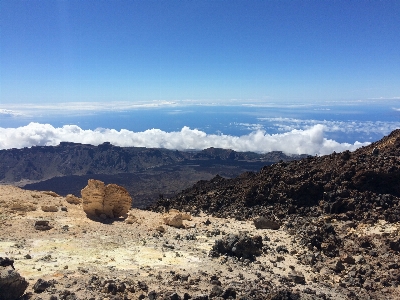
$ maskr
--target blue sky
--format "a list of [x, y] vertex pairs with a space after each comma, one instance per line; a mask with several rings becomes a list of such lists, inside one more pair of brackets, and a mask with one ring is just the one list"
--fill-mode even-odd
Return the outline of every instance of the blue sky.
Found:
[[0, 48], [0, 104], [79, 102], [90, 102], [171, 100], [228, 101], [233, 98], [245, 101], [303, 101], [352, 100], [376, 98], [391, 99], [400, 97], [400, 1], [164, 1], [38, 1], [2, 0], [0, 4]]

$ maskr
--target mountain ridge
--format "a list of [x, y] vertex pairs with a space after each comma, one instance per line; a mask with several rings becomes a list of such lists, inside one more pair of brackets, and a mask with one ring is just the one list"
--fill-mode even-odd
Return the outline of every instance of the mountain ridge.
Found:
[[97, 146], [86, 144], [62, 142], [57, 146], [36, 146], [29, 148], [0, 150], [0, 182], [12, 184], [23, 180], [40, 181], [52, 178], [57, 176], [76, 175], [105, 174], [132, 173], [156, 167], [169, 165], [187, 160], [225, 160], [236, 161], [240, 160], [274, 162], [281, 160], [287, 160], [302, 157], [301, 155], [293, 156], [286, 155], [281, 152], [273, 152], [265, 154], [260, 154], [249, 152], [238, 152], [228, 149], [210, 148], [199, 151], [182, 151], [157, 148], [131, 147], [119, 147], [106, 142]]

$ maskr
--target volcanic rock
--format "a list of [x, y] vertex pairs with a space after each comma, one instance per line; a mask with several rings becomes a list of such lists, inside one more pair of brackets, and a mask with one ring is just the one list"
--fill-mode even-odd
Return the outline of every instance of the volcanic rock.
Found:
[[53, 227], [49, 225], [49, 221], [45, 220], [39, 220], [35, 222], [35, 226], [34, 226], [36, 230], [43, 231], [49, 230], [53, 228]]
[[255, 219], [254, 218], [253, 222], [256, 228], [259, 229], [271, 229], [276, 230], [280, 228], [280, 224], [270, 219], [268, 219], [264, 217], [259, 217]]
[[14, 265], [14, 260], [12, 259], [6, 258], [8, 257], [4, 258], [0, 257], [0, 267], [6, 267], [11, 266], [13, 270], [14, 268], [15, 270], [13, 263]]
[[132, 199], [126, 189], [120, 186], [113, 184], [105, 185], [102, 181], [90, 179], [87, 186], [81, 191], [82, 195], [82, 201], [83, 209], [88, 216], [93, 217], [98, 217], [103, 214], [110, 218], [126, 217], [127, 214], [132, 205]]
[[291, 270], [288, 275], [288, 279], [295, 283], [301, 284], [305, 284], [305, 279], [304, 274], [303, 274], [300, 272], [295, 270]]
[[41, 279], [38, 279], [36, 283], [34, 284], [33, 289], [35, 293], [41, 293], [45, 291], [48, 288], [54, 284], [52, 282]]
[[[283, 221], [296, 213], [305, 216], [319, 216], [325, 213], [339, 215], [353, 221], [369, 220], [373, 222], [380, 217], [391, 223], [400, 221], [400, 159], [400, 129], [394, 131], [388, 136], [377, 142], [352, 152], [334, 153], [319, 157], [310, 157], [300, 160], [288, 162], [282, 162], [263, 167], [260, 172], [256, 173], [247, 172], [236, 178], [228, 179], [218, 176], [209, 181], [200, 181], [192, 187], [181, 192], [170, 199], [159, 199], [152, 209], [156, 211], [161, 211], [167, 207], [182, 210], [192, 211], [200, 210], [218, 217], [233, 217], [240, 220], [254, 218], [262, 215], [269, 216], [274, 215]], [[379, 155], [372, 154], [374, 148], [379, 149]], [[383, 215], [379, 210], [384, 210]]]
[[349, 264], [355, 264], [355, 260], [354, 257], [348, 254], [345, 254], [340, 257], [341, 262]]
[[214, 247], [210, 250], [209, 256], [216, 257], [220, 256], [222, 254], [226, 254], [231, 256], [235, 256], [239, 258], [249, 259], [254, 260], [254, 257], [261, 254], [263, 245], [261, 236], [250, 237], [244, 234], [234, 235], [236, 234], [231, 234], [220, 239], [215, 241]]
[[22, 296], [29, 284], [23, 277], [10, 266], [0, 266], [0, 300], [15, 300]]

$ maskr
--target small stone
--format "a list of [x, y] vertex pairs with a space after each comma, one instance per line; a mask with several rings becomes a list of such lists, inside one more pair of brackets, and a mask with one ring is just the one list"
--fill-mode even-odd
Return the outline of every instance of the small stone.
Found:
[[300, 284], [305, 284], [305, 278], [304, 274], [299, 271], [291, 270], [288, 275], [288, 279], [295, 283]]
[[176, 228], [184, 228], [183, 222], [183, 218], [182, 214], [177, 214], [173, 215], [169, 215], [164, 217], [163, 220], [165, 224]]
[[164, 227], [160, 225], [160, 226], [157, 227], [156, 230], [161, 233], [164, 233], [166, 231]]
[[41, 206], [42, 211], [47, 212], [58, 212], [58, 208], [57, 207], [53, 205], [48, 206], [42, 205], [44, 206]]
[[236, 291], [233, 287], [229, 287], [226, 289], [225, 290], [222, 295], [221, 295], [223, 299], [236, 299]]
[[52, 285], [52, 283], [48, 281], [42, 279], [38, 279], [34, 286], [33, 287], [34, 292], [37, 293], [41, 293], [43, 292]]
[[130, 224], [136, 223], [137, 222], [137, 218], [135, 216], [131, 215], [130, 215], [125, 219], [125, 223]]
[[348, 254], [343, 254], [345, 255], [342, 255], [340, 259], [341, 261], [341, 262], [349, 264], [355, 264], [355, 260], [354, 257]]
[[52, 229], [53, 227], [49, 225], [49, 221], [43, 220], [39, 220], [35, 222], [35, 226], [34, 224], [36, 230], [44, 231]]
[[156, 300], [157, 298], [157, 294], [154, 290], [150, 292], [149, 291], [148, 296], [149, 300]]
[[224, 291], [221, 286], [217, 285], [213, 285], [213, 286], [209, 295], [209, 297], [213, 298], [214, 297], [221, 296]]
[[331, 269], [335, 271], [336, 272], [340, 272], [344, 270], [345, 268], [345, 267], [341, 261], [342, 260], [339, 260], [335, 262], [331, 265]]

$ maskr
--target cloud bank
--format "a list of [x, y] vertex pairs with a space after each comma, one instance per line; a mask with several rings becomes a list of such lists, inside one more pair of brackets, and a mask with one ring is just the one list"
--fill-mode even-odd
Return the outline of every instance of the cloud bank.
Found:
[[[351, 132], [355, 133], [376, 134], [387, 134], [396, 129], [400, 128], [400, 122], [378, 121], [335, 121], [306, 119], [284, 118], [258, 118], [259, 121], [267, 122], [269, 126], [281, 132], [285, 132], [295, 130], [306, 130], [316, 125], [324, 125], [324, 132], [341, 132], [346, 133]], [[260, 124], [249, 124], [237, 123], [235, 124], [246, 127], [256, 126], [260, 126]]]
[[268, 134], [265, 130], [258, 129], [246, 135], [238, 136], [219, 134], [208, 134], [200, 130], [183, 127], [180, 131], [166, 132], [159, 129], [151, 129], [141, 132], [135, 132], [123, 129], [119, 131], [112, 129], [85, 130], [75, 125], [67, 125], [56, 128], [49, 124], [32, 123], [26, 126], [15, 128], [0, 128], [0, 149], [21, 148], [35, 146], [54, 146], [63, 141], [97, 145], [107, 142], [117, 146], [127, 147], [129, 146], [162, 148], [182, 150], [193, 149], [205, 149], [210, 147], [232, 149], [238, 151], [251, 151], [261, 153], [273, 151], [282, 151], [289, 154], [300, 154], [321, 155], [348, 150], [352, 151], [369, 143], [354, 142], [354, 144], [337, 142], [324, 136], [327, 127], [321, 124], [316, 124], [307, 129], [302, 130], [294, 129], [287, 132], [276, 134]]

